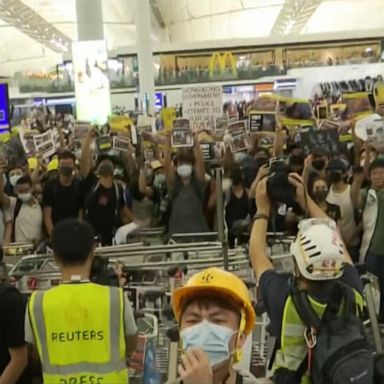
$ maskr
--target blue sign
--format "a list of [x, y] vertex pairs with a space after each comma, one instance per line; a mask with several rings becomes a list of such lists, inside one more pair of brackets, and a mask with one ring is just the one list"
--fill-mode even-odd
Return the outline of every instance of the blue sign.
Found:
[[4, 130], [4, 129], [8, 130], [10, 127], [10, 113], [9, 115], [10, 110], [9, 105], [8, 84], [4, 83], [0, 84], [0, 130]]
[[156, 92], [155, 95], [155, 109], [157, 110], [161, 110], [163, 108], [164, 104], [164, 96], [163, 92]]

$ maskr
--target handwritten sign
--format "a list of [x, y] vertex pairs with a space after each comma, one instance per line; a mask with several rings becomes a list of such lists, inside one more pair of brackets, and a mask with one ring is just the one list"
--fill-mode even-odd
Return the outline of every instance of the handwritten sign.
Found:
[[222, 116], [222, 106], [223, 102], [222, 95], [222, 86], [204, 86], [202, 87], [193, 87], [185, 88], [182, 95], [183, 105], [183, 117], [189, 119], [192, 131], [211, 130], [215, 128], [215, 119], [220, 116]]

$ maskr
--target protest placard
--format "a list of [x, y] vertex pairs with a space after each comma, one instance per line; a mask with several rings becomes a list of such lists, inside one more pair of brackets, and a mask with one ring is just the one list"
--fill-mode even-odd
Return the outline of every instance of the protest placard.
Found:
[[130, 140], [128, 137], [122, 136], [114, 136], [113, 139], [113, 149], [115, 149], [121, 152], [126, 152], [129, 150], [130, 146]]
[[91, 128], [91, 126], [90, 122], [80, 121], [76, 121], [75, 123], [74, 132], [74, 136], [75, 140], [77, 140], [81, 141], [86, 137], [88, 133]]
[[34, 143], [36, 150], [36, 152], [40, 154], [42, 158], [42, 159], [46, 159], [53, 155], [56, 151], [56, 147], [54, 138], [52, 130], [49, 130], [41, 134], [34, 135], [33, 138]]
[[382, 152], [384, 149], [384, 120], [382, 119], [376, 119], [369, 125], [371, 126], [366, 128], [367, 138], [366, 142], [374, 147], [378, 152]]
[[204, 161], [207, 162], [212, 163], [219, 162], [224, 158], [225, 150], [225, 145], [223, 141], [211, 141], [207, 142], [200, 142], [200, 146], [203, 154]]
[[369, 99], [368, 93], [364, 92], [357, 92], [359, 93], [343, 94], [343, 100], [346, 105], [346, 113], [347, 111], [346, 117], [347, 119], [356, 118], [363, 117], [361, 116], [372, 114], [372, 108]]
[[230, 144], [231, 152], [233, 153], [246, 150], [251, 146], [249, 137], [246, 131], [245, 125], [245, 121], [239, 121], [231, 123], [230, 123], [228, 127], [228, 131], [231, 136]]
[[334, 129], [337, 131], [339, 131], [340, 127], [340, 123], [330, 120], [322, 120], [318, 123], [319, 129], [324, 130]]
[[274, 132], [276, 125], [276, 113], [272, 112], [251, 111], [249, 115], [249, 132]]
[[101, 136], [96, 139], [96, 145], [99, 152], [107, 152], [112, 148], [112, 144], [111, 137], [109, 136]]
[[174, 107], [170, 107], [168, 108], [164, 108], [161, 110], [160, 115], [162, 122], [162, 128], [165, 130], [171, 130], [173, 126], [173, 123], [176, 118], [176, 110]]
[[222, 97], [222, 86], [201, 86], [199, 87], [189, 87], [184, 89], [182, 94], [183, 108], [183, 117], [189, 119], [191, 128], [193, 131], [210, 130], [214, 129], [216, 117], [222, 116], [223, 112], [222, 107], [223, 102]]
[[310, 154], [313, 150], [321, 148], [326, 154], [330, 156], [337, 155], [340, 149], [339, 136], [337, 130], [333, 129], [323, 130], [305, 129], [299, 132], [300, 138], [300, 144], [303, 150], [306, 155]]
[[179, 147], [192, 147], [194, 143], [193, 137], [190, 126], [190, 119], [180, 118], [174, 121], [172, 134], [171, 137], [172, 147], [176, 148]]
[[223, 115], [215, 118], [215, 132], [218, 134], [224, 134], [224, 133], [228, 127], [229, 120], [227, 115]]
[[36, 153], [36, 149], [35, 144], [33, 138], [36, 134], [36, 133], [29, 131], [24, 128], [20, 126], [18, 129], [19, 138], [22, 145], [24, 149], [26, 156], [29, 157], [34, 156]]
[[108, 124], [110, 125], [111, 131], [112, 132], [128, 131], [133, 124], [131, 119], [127, 116], [126, 116], [113, 115], [108, 117]]

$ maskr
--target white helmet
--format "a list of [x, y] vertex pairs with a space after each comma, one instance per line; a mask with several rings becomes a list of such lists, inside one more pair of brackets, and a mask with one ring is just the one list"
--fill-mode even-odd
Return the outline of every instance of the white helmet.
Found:
[[298, 226], [299, 230], [296, 239], [291, 245], [290, 251], [294, 258], [300, 272], [303, 277], [309, 280], [329, 280], [336, 279], [342, 276], [344, 265], [344, 246], [334, 221], [330, 219], [307, 219], [300, 221]]

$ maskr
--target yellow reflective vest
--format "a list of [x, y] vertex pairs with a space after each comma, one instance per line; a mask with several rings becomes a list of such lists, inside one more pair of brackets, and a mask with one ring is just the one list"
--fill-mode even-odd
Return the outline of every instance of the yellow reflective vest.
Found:
[[103, 286], [91, 283], [81, 283], [79, 284], [64, 284], [44, 292], [40, 291], [32, 294], [28, 304], [29, 316], [36, 344], [42, 365], [44, 384], [127, 384], [129, 379], [125, 360], [126, 348], [124, 330], [124, 312], [123, 291], [119, 288]]
[[[291, 295], [286, 299], [283, 315], [281, 334], [281, 345], [276, 354], [273, 366], [273, 372], [280, 368], [286, 368], [292, 371], [297, 371], [300, 365], [303, 361], [307, 353], [307, 346], [304, 337], [304, 333], [307, 327], [304, 324], [296, 310]], [[325, 311], [327, 305], [318, 302], [308, 295], [308, 299], [312, 307], [320, 319]], [[363, 309], [363, 298], [355, 289], [354, 291], [356, 304], [358, 308]], [[309, 384], [310, 382], [308, 371], [302, 378], [301, 384]]]

